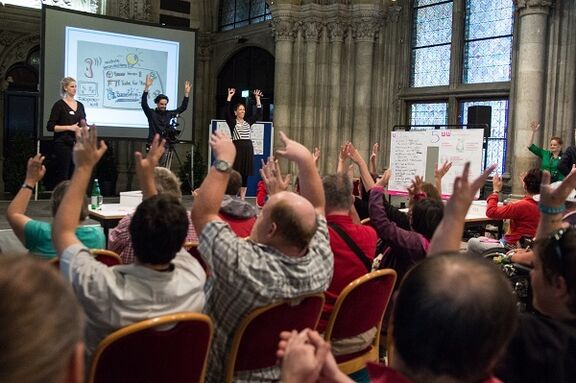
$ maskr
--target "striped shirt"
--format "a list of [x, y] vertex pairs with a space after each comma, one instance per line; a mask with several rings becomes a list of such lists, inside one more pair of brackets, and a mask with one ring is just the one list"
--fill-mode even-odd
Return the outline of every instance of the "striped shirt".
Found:
[[[289, 257], [272, 247], [238, 238], [226, 222], [215, 220], [205, 226], [201, 234], [198, 249], [214, 276], [207, 280], [207, 303], [205, 312], [213, 318], [216, 324], [213, 344], [210, 353], [206, 382], [222, 382], [224, 378], [224, 369], [234, 334], [240, 322], [251, 310], [282, 300], [325, 291], [330, 283], [333, 271], [333, 254], [330, 247], [328, 230], [326, 220], [323, 216], [317, 216], [318, 228], [309, 246], [307, 254], [301, 257]], [[273, 381], [280, 379], [280, 370], [277, 365], [266, 369], [245, 371], [235, 377], [235, 382]]]
[[250, 140], [251, 138], [251, 126], [245, 120], [239, 123], [236, 119], [236, 123], [232, 133], [232, 139], [234, 140], [238, 140], [243, 139]]
[[257, 107], [254, 115], [247, 117], [242, 122], [238, 122], [234, 113], [233, 106], [230, 101], [226, 101], [226, 121], [231, 133], [233, 140], [251, 140], [251, 126], [257, 121], [262, 120], [262, 107]]

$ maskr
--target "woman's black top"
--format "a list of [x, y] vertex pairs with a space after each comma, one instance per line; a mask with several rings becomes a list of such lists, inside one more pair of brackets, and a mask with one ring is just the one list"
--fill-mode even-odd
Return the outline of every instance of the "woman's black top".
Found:
[[71, 131], [54, 132], [54, 126], [58, 125], [70, 125], [79, 124], [82, 119], [86, 119], [85, 109], [81, 102], [77, 101], [77, 108], [75, 112], [62, 98], [53, 105], [46, 129], [54, 133], [54, 141], [68, 144], [68, 145], [73, 146], [76, 138], [75, 132]]

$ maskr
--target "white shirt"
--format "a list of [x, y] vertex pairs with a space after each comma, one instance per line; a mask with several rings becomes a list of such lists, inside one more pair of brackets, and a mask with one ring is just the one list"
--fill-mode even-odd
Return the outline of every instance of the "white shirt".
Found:
[[166, 314], [188, 311], [199, 312], [203, 310], [205, 302], [204, 286], [206, 279], [206, 274], [197, 260], [184, 250], [180, 251], [172, 261], [173, 269], [169, 271], [157, 271], [137, 264], [108, 267], [96, 260], [82, 244], [68, 246], [60, 258], [60, 270], [64, 277], [72, 283], [73, 289], [87, 316], [87, 323], [85, 335], [87, 356], [89, 357], [103, 338], [119, 328], [136, 322]]

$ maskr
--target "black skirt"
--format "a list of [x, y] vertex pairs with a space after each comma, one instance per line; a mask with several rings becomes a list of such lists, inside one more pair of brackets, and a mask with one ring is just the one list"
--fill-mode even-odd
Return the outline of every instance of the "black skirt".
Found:
[[234, 170], [238, 171], [244, 178], [248, 177], [253, 175], [253, 162], [254, 154], [252, 140], [246, 139], [241, 139], [239, 140], [234, 140], [233, 142], [236, 148], [236, 157], [233, 166]]

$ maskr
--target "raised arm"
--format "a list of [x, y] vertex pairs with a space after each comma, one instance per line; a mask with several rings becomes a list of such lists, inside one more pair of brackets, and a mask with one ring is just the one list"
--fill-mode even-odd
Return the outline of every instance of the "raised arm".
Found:
[[374, 181], [371, 174], [365, 161], [360, 154], [353, 144], [349, 144], [349, 155], [352, 161], [358, 166], [360, 173], [361, 180], [363, 184], [366, 191], [369, 191], [374, 185]]
[[452, 162], [445, 161], [440, 167], [436, 167], [435, 172], [435, 186], [439, 193], [441, 197], [442, 195], [442, 179], [450, 169], [452, 166]]
[[157, 165], [161, 157], [165, 150], [165, 139], [160, 140], [160, 136], [156, 134], [153, 140], [149, 151], [145, 158], [141, 152], [135, 152], [136, 173], [138, 177], [140, 187], [143, 193], [143, 200], [157, 194], [156, 185], [154, 179], [154, 169]]
[[311, 202], [318, 214], [324, 215], [325, 203], [325, 198], [321, 178], [315, 166], [312, 155], [306, 147], [299, 143], [290, 139], [282, 132], [280, 132], [281, 140], [285, 147], [276, 151], [276, 154], [294, 162], [297, 164], [299, 171], [300, 194]]
[[343, 173], [347, 171], [346, 162], [347, 158], [349, 158], [349, 150], [350, 142], [346, 142], [345, 144], [341, 145], [339, 152], [337, 168], [337, 173]]
[[146, 77], [145, 81], [145, 85], [141, 99], [141, 107], [147, 117], [150, 114], [151, 110], [148, 104], [148, 92], [150, 88], [153, 83], [153, 78], [151, 74], [147, 74]]
[[211, 147], [216, 160], [202, 183], [198, 194], [194, 201], [191, 213], [192, 220], [196, 231], [200, 236], [205, 226], [212, 221], [221, 220], [218, 214], [220, 207], [228, 182], [236, 154], [236, 150], [232, 140], [221, 132], [217, 132], [211, 135], [210, 142]]
[[376, 164], [379, 150], [379, 144], [374, 142], [369, 160], [370, 172], [374, 174], [378, 174], [377, 168]]
[[236, 88], [228, 88], [227, 93], [227, 98], [226, 102], [225, 111], [226, 121], [232, 134], [233, 134], [235, 127], [236, 122], [235, 117], [233, 111], [233, 107], [231, 103], [231, 101], [233, 97], [236, 92]]
[[277, 160], [276, 160], [271, 156], [265, 164], [263, 161], [263, 165], [260, 171], [261, 176], [263, 181], [266, 186], [266, 189], [269, 195], [272, 195], [279, 192], [283, 191], [287, 191], [290, 184], [291, 178], [290, 173], [283, 177]]
[[191, 89], [191, 85], [190, 81], [186, 80], [184, 86], [185, 92], [184, 97], [181, 104], [175, 111], [175, 113], [180, 114], [184, 112], [187, 108], [189, 103], [189, 96]]
[[444, 214], [442, 219], [435, 231], [431, 241], [428, 253], [430, 255], [459, 251], [464, 229], [465, 217], [476, 193], [485, 182], [492, 171], [496, 168], [496, 164], [492, 165], [486, 169], [480, 176], [470, 183], [468, 179], [469, 175], [470, 163], [468, 162], [465, 166], [461, 176], [456, 177], [453, 187], [453, 192], [444, 209]]
[[554, 189], [550, 186], [550, 173], [546, 171], [543, 172], [540, 190], [541, 192], [540, 197], [539, 208], [541, 213], [539, 223], [536, 234], [536, 239], [546, 238], [554, 231], [562, 228], [562, 218], [565, 208], [564, 204], [567, 197], [576, 187], [576, 169], [574, 166], [571, 171], [558, 187]]
[[95, 125], [91, 127], [89, 131], [86, 125], [83, 127], [75, 145], [73, 154], [75, 169], [69, 186], [63, 199], [66, 203], [61, 204], [56, 214], [52, 227], [52, 239], [58, 254], [61, 255], [67, 247], [80, 242], [75, 233], [78, 223], [82, 206], [85, 200], [85, 195], [94, 167], [107, 149], [107, 147], [104, 141], [98, 142]]
[[28, 160], [26, 176], [23, 184], [21, 188], [7, 208], [6, 215], [8, 221], [12, 229], [24, 246], [26, 246], [24, 228], [26, 224], [31, 218], [25, 215], [30, 199], [34, 191], [34, 187], [43, 177], [45, 175], [46, 169], [43, 163], [45, 157], [40, 154], [38, 154]]
[[541, 124], [535, 121], [531, 121], [530, 126], [532, 133], [531, 131], [531, 136], [529, 145], [529, 149], [534, 143], [534, 140], [536, 133], [539, 129]]
[[263, 116], [263, 113], [261, 101], [261, 97], [263, 97], [263, 93], [258, 89], [253, 90], [253, 94], [256, 100], [256, 113], [245, 120], [251, 125], [258, 121], [262, 120]]

